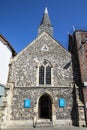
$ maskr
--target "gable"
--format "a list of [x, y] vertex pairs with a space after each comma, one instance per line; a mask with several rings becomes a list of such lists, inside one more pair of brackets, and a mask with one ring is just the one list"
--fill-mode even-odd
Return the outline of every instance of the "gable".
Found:
[[[66, 53], [67, 56], [71, 56], [71, 54], [58, 42], [54, 39], [48, 34], [45, 32], [44, 32], [39, 36], [25, 48], [18, 54], [17, 55], [14, 59], [16, 58], [16, 60], [18, 56], [19, 57], [25, 53], [27, 51], [29, 51], [31, 55], [32, 53], [33, 55], [33, 51], [34, 53], [37, 52], [35, 53], [40, 52], [40, 53], [49, 52], [47, 53], [54, 51], [52, 52], [59, 51], [57, 52], [63, 51], [61, 52]], [[47, 51], [43, 48], [46, 47], [47, 47]]]
[[[56, 82], [52, 82], [52, 86], [58, 86], [58, 84], [64, 85], [67, 86], [67, 84], [70, 80], [70, 79], [72, 76], [71, 58], [70, 52], [69, 54], [59, 43], [57, 43], [51, 36], [44, 32], [43, 34], [42, 34], [35, 40], [30, 44], [21, 52], [16, 56], [14, 58], [11, 65], [10, 70], [9, 82], [15, 82], [15, 86], [27, 86], [29, 87], [34, 86], [38, 86], [38, 69], [41, 62], [45, 62], [43, 61], [46, 60], [50, 62], [53, 67], [53, 72], [52, 72], [54, 76], [54, 81]], [[68, 63], [69, 65], [70, 66], [66, 67]], [[61, 79], [62, 77], [62, 81]], [[67, 80], [68, 82], [66, 82]]]

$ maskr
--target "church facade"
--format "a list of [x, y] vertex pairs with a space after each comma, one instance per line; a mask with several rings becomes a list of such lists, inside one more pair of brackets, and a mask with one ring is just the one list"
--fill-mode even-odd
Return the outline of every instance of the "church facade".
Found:
[[[71, 125], [80, 126], [86, 126], [85, 111], [85, 107], [83, 99], [82, 93], [79, 94], [79, 84], [75, 82], [79, 81], [79, 74], [77, 75], [76, 61], [72, 53], [71, 52], [72, 49], [71, 44], [71, 38], [69, 38], [70, 41], [69, 52], [63, 48], [63, 46], [53, 38], [53, 29], [48, 13], [47, 8], [46, 8], [40, 25], [38, 31], [38, 37], [31, 43], [22, 51], [14, 57], [11, 59], [9, 71], [8, 81], [5, 90], [6, 88], [6, 97], [5, 97], [7, 102], [6, 106], [3, 111], [3, 113], [1, 125], [2, 128], [6, 127], [12, 127], [10, 128], [19, 127], [31, 127], [48, 126], [52, 126], [56, 127], [61, 126], [73, 126]], [[82, 101], [80, 98], [82, 95]]]

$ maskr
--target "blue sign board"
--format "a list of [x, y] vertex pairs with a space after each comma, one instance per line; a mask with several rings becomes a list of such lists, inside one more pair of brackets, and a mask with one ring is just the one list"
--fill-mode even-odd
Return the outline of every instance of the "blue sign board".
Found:
[[25, 99], [24, 102], [24, 108], [30, 108], [31, 102], [31, 100], [29, 99]]
[[59, 107], [65, 107], [65, 99], [64, 98], [60, 98], [59, 101]]

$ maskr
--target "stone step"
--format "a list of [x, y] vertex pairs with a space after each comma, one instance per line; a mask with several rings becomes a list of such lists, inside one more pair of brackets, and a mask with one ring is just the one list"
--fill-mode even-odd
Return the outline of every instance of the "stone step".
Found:
[[36, 124], [35, 128], [36, 126], [36, 128], [45, 127], [53, 127], [53, 125], [52, 124], [44, 123], [40, 123]]
[[37, 123], [51, 123], [53, 122], [49, 119], [41, 119], [37, 120]]
[[46, 120], [42, 119], [41, 120], [37, 120], [36, 126], [34, 126], [39, 128], [40, 127], [53, 127], [52, 120], [51, 122], [48, 118], [47, 120], [45, 119]]

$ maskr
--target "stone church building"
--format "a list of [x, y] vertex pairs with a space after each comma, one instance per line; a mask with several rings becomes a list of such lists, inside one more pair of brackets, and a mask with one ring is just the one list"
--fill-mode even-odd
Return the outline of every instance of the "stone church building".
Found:
[[80, 74], [78, 61], [75, 56], [76, 55], [77, 56], [74, 51], [76, 48], [74, 44], [73, 37], [77, 36], [77, 40], [78, 38], [78, 34], [76, 31], [74, 36], [69, 35], [69, 51], [65, 50], [63, 46], [53, 38], [53, 27], [50, 20], [47, 9], [46, 7], [42, 20], [38, 29], [38, 37], [24, 49], [19, 53], [15, 56], [11, 58], [9, 66], [9, 74], [7, 84], [5, 88], [5, 95], [6, 105], [3, 109], [3, 114], [1, 122], [1, 128], [5, 128], [10, 127], [10, 128], [19, 127], [31, 127], [48, 126], [52, 126], [56, 127], [61, 126], [73, 126], [71, 125], [80, 126], [86, 126], [86, 118], [85, 105], [84, 100], [83, 91], [80, 78], [81, 78]]

